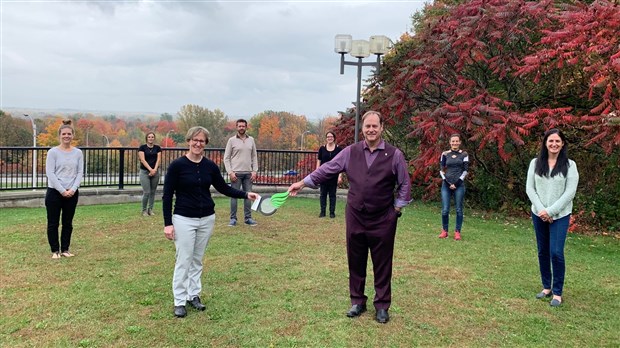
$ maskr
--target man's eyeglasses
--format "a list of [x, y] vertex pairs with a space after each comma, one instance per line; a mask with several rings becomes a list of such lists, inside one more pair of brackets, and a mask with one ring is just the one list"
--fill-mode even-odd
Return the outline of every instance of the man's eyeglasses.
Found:
[[192, 142], [202, 144], [206, 143], [206, 141], [201, 139], [191, 139]]

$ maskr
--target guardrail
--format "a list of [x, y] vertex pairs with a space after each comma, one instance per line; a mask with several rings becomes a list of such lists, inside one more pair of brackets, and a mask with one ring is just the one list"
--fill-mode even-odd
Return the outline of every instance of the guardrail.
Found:
[[[139, 185], [139, 170], [138, 149], [127, 147], [80, 147], [84, 156], [84, 176], [81, 187], [111, 187], [122, 189], [126, 186]], [[0, 190], [46, 189], [47, 185], [47, 178], [45, 174], [45, 162], [49, 147], [0, 147]], [[317, 152], [311, 151], [258, 150], [259, 171], [255, 185], [288, 185], [299, 180], [316, 168]], [[159, 184], [163, 184], [166, 170], [171, 161], [182, 156], [187, 152], [187, 148], [162, 148], [161, 178]], [[217, 163], [224, 178], [228, 180], [223, 161], [224, 149], [220, 148], [205, 149], [205, 156]]]

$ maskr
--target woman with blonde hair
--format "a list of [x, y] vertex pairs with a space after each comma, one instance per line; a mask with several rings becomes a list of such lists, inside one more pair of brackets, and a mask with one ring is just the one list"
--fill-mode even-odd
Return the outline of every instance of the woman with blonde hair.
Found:
[[[78, 189], [82, 181], [84, 164], [82, 151], [71, 145], [75, 133], [70, 120], [64, 120], [58, 131], [60, 141], [59, 145], [50, 149], [47, 154], [46, 163], [46, 175], [48, 179], [48, 187], [45, 198], [45, 203], [47, 214], [47, 235], [52, 254], [52, 259], [58, 259], [62, 257], [70, 257], [74, 256], [69, 250], [73, 228], [72, 223], [78, 201], [79, 193]], [[58, 228], [62, 222], [62, 227], [59, 244]]]
[[[211, 186], [224, 195], [234, 198], [255, 200], [259, 196], [255, 193], [238, 190], [228, 185], [222, 177], [219, 167], [212, 161], [204, 157], [204, 149], [209, 141], [209, 132], [203, 127], [197, 126], [189, 129], [186, 136], [189, 147], [187, 154], [173, 161], [169, 166], [165, 176], [163, 199], [164, 233], [166, 238], [174, 241], [176, 249], [176, 259], [172, 285], [174, 300], [174, 316], [179, 317], [187, 316], [186, 303], [198, 310], [202, 311], [206, 308], [202, 303], [199, 296], [202, 288], [201, 281], [204, 254], [215, 225], [215, 205], [210, 192]], [[175, 196], [174, 211], [172, 206], [173, 196]]]

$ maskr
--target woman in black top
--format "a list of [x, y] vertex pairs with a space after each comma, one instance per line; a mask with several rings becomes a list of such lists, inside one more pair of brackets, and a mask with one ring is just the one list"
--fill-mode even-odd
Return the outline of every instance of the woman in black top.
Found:
[[161, 147], [154, 144], [155, 139], [155, 135], [152, 131], [145, 135], [146, 144], [141, 145], [138, 151], [138, 155], [140, 162], [140, 183], [143, 189], [142, 206], [142, 215], [144, 216], [155, 215], [153, 211], [155, 196], [160, 177], [159, 170], [158, 171], [161, 161]]
[[[330, 218], [335, 218], [336, 194], [337, 186], [342, 183], [342, 178], [340, 174], [339, 176], [333, 178], [326, 182], [320, 185], [320, 213], [319, 217], [321, 218], [326, 216], [326, 201], [327, 195], [329, 195], [330, 201]], [[317, 170], [322, 164], [327, 162], [334, 158], [342, 149], [335, 142], [336, 138], [333, 132], [330, 131], [326, 133], [326, 145], [320, 147], [318, 153], [317, 166]]]
[[[255, 200], [259, 196], [255, 193], [241, 191], [228, 186], [222, 177], [219, 167], [212, 161], [204, 157], [204, 149], [209, 140], [209, 132], [203, 127], [197, 126], [189, 129], [186, 136], [186, 140], [189, 145], [189, 150], [186, 155], [175, 160], [169, 166], [165, 177], [163, 198], [164, 232], [167, 239], [174, 240], [176, 249], [176, 260], [172, 285], [174, 297], [174, 316], [179, 317], [185, 317], [187, 313], [185, 305], [188, 301], [191, 306], [199, 310], [204, 310], [205, 306], [201, 302], [199, 296], [201, 289], [202, 260], [209, 240], [212, 234], [215, 222], [215, 205], [210, 192], [211, 186], [224, 195], [234, 198]], [[175, 196], [174, 215], [172, 207], [173, 196]]]

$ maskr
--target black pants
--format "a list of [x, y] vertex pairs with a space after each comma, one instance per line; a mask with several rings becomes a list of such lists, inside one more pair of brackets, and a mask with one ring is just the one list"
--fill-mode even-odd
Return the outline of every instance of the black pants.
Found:
[[[79, 190], [70, 198], [65, 198], [55, 189], [48, 188], [45, 197], [45, 203], [47, 214], [47, 232], [48, 240], [52, 253], [69, 251], [71, 236], [73, 228], [72, 223], [78, 201], [79, 194]], [[60, 241], [60, 246], [58, 239], [58, 230], [61, 221], [62, 227]]]
[[329, 208], [330, 214], [335, 214], [337, 184], [337, 180], [330, 180], [320, 185], [320, 213], [325, 216], [327, 201], [327, 197], [329, 194], [329, 202], [330, 206]]

